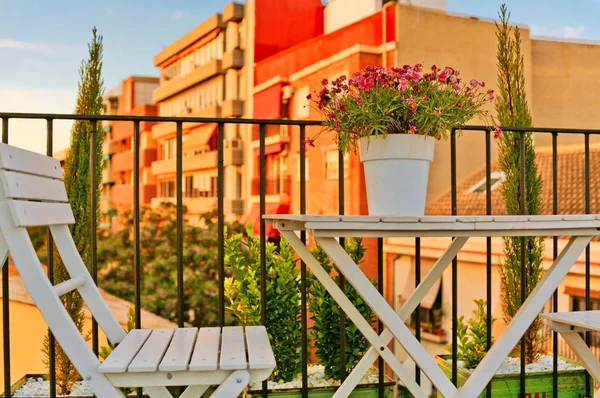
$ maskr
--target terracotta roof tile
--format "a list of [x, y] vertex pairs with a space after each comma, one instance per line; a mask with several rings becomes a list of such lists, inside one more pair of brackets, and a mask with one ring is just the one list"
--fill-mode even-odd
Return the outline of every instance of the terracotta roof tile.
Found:
[[[557, 180], [558, 186], [557, 194], [559, 214], [585, 214], [585, 157], [583, 145], [565, 145], [558, 148]], [[479, 215], [486, 214], [486, 191], [480, 192], [470, 192], [471, 188], [480, 182], [485, 180], [485, 166], [459, 182], [457, 190], [457, 212], [461, 215]], [[542, 214], [552, 214], [553, 206], [553, 179], [552, 152], [551, 148], [536, 148], [538, 170], [543, 179], [542, 196]], [[590, 147], [590, 213], [600, 213], [600, 145], [593, 143]], [[451, 192], [449, 191], [438, 200], [427, 207], [426, 214], [431, 215], [451, 215]], [[507, 214], [499, 185], [492, 190], [492, 209], [491, 214], [498, 215]], [[499, 171], [498, 165], [494, 163], [491, 172]]]

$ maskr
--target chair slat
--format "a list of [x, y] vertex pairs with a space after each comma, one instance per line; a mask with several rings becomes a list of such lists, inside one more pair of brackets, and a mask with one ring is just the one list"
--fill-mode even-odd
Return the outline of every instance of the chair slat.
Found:
[[187, 370], [189, 362], [197, 335], [198, 329], [196, 328], [180, 328], [175, 331], [173, 338], [168, 349], [159, 366], [159, 371], [180, 371]]
[[198, 334], [191, 360], [190, 359], [189, 370], [198, 371], [217, 370], [218, 366], [218, 360], [221, 336], [221, 328], [217, 327], [208, 327], [206, 328], [200, 328]]
[[21, 227], [44, 226], [66, 224], [73, 224], [75, 221], [70, 205], [67, 203], [52, 203], [36, 202], [16, 200], [8, 200], [8, 204], [11, 211], [14, 222], [17, 227]]
[[64, 183], [59, 180], [11, 171], [2, 170], [0, 173], [0, 180], [4, 193], [7, 198], [18, 199], [25, 199], [60, 202], [68, 202], [68, 199]]
[[264, 326], [249, 326], [245, 328], [248, 356], [249, 369], [271, 369], [275, 367], [276, 363], [270, 342], [269, 341], [266, 329]]
[[59, 160], [33, 152], [11, 146], [7, 144], [0, 143], [0, 169], [19, 171], [25, 173], [58, 179], [63, 179], [62, 171]]
[[128, 369], [129, 372], [153, 372], [157, 370], [158, 366], [164, 355], [168, 347], [174, 333], [174, 329], [155, 329], [145, 343], [129, 366]]
[[225, 370], [229, 370], [246, 369], [247, 367], [246, 353], [244, 333], [243, 327], [224, 327], [222, 330], [222, 343], [219, 364], [219, 368]]
[[131, 331], [123, 340], [104, 361], [97, 370], [101, 373], [121, 373], [126, 372], [127, 368], [150, 335], [151, 331], [150, 329], [137, 329]]
[[85, 277], [75, 277], [66, 281], [65, 281], [53, 286], [55, 291], [58, 296], [61, 296], [81, 287], [85, 285], [86, 281]]

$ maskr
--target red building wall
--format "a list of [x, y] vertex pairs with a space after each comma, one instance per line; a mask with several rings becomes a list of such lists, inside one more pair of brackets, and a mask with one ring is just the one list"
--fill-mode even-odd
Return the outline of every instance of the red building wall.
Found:
[[278, 53], [286, 49], [323, 33], [323, 6], [320, 0], [290, 0], [286, 1], [276, 0], [255, 0], [255, 16], [256, 20], [255, 31], [255, 63], [265, 58]]

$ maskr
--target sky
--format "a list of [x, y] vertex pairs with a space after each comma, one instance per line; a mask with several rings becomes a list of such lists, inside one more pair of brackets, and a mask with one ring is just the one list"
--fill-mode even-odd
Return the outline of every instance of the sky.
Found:
[[[72, 113], [77, 92], [80, 64], [87, 54], [87, 44], [91, 38], [92, 27], [96, 26], [103, 37], [104, 49], [104, 63], [103, 74], [107, 91], [129, 74], [158, 76], [158, 71], [153, 65], [153, 57], [163, 48], [216, 12], [222, 12], [223, 7], [232, 0], [184, 0], [170, 1], [148, 0], [143, 1], [101, 0], [92, 2], [77, 0], [0, 0], [0, 112]], [[533, 36], [580, 40], [600, 40], [600, 27], [595, 20], [600, 13], [600, 0], [504, 0], [512, 14], [511, 22], [529, 25]], [[45, 150], [45, 121], [15, 121], [10, 124], [10, 143], [41, 152]], [[449, 12], [495, 19], [502, 0], [447, 0]], [[61, 122], [56, 125], [55, 149], [68, 146], [69, 122]]]

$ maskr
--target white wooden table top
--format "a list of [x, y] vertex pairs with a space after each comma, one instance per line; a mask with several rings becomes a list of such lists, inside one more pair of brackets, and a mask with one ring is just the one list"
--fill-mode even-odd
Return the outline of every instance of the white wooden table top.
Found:
[[551, 215], [517, 216], [379, 216], [322, 215], [267, 214], [263, 216], [266, 221], [273, 223], [276, 228], [283, 230], [308, 230], [313, 236], [375, 236], [384, 237], [407, 236], [551, 236], [594, 236], [600, 234], [600, 215], [595, 214], [587, 215]]

